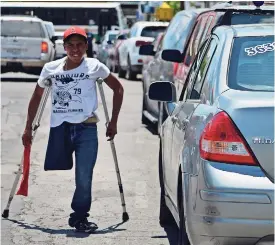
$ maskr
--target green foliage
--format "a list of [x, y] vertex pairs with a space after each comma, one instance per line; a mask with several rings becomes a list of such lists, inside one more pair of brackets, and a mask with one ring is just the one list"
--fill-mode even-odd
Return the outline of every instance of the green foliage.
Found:
[[180, 1], [166, 1], [166, 2], [170, 7], [174, 9], [174, 14], [175, 14], [181, 10], [180, 7]]

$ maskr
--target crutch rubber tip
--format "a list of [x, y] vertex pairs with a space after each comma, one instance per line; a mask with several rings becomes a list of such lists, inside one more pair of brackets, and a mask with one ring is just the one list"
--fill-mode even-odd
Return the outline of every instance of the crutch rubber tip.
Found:
[[9, 210], [7, 209], [5, 209], [2, 214], [3, 219], [4, 218], [8, 218], [9, 216]]
[[129, 216], [127, 212], [124, 212], [122, 217], [123, 221], [123, 222], [127, 222], [129, 220]]

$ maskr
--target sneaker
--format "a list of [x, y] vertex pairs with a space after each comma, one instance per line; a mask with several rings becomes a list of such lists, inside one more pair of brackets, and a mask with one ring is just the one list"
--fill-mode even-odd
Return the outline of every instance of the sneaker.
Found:
[[76, 228], [76, 231], [80, 232], [91, 233], [98, 229], [98, 226], [94, 223], [92, 222], [88, 222], [86, 218], [85, 220], [77, 222], [74, 227]]

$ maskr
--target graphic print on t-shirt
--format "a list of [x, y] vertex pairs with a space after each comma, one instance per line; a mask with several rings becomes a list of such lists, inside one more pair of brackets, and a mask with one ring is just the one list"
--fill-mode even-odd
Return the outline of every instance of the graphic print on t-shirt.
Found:
[[68, 107], [70, 102], [74, 101], [82, 103], [80, 96], [74, 95], [70, 90], [78, 85], [78, 81], [73, 79], [72, 77], [66, 77], [62, 78], [59, 78], [61, 79], [55, 81], [55, 84], [58, 89], [54, 91], [53, 100], [53, 105], [56, 105], [56, 103], [63, 108], [66, 107]]
[[[78, 85], [80, 80], [88, 79], [85, 77], [83, 73], [79, 74], [76, 74], [64, 76], [65, 75], [57, 76], [59, 75], [52, 77], [56, 80], [54, 82], [53, 97], [52, 103], [54, 107], [53, 113], [57, 113], [78, 112], [82, 112], [83, 110], [81, 104], [82, 104], [82, 100], [80, 96], [77, 96], [82, 94], [81, 88], [78, 88], [77, 85]], [[73, 105], [74, 109], [69, 108], [71, 104], [72, 103], [76, 103], [80, 104], [78, 109], [74, 107]]]

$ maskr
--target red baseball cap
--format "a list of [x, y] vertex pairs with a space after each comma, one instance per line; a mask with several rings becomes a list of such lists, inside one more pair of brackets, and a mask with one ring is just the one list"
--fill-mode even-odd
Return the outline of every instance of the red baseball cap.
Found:
[[87, 40], [87, 35], [84, 29], [81, 28], [76, 26], [73, 26], [71, 27], [66, 30], [65, 31], [63, 35], [63, 40], [67, 39], [69, 36], [74, 35], [79, 35], [85, 37]]

